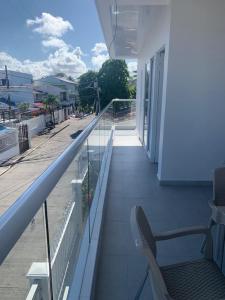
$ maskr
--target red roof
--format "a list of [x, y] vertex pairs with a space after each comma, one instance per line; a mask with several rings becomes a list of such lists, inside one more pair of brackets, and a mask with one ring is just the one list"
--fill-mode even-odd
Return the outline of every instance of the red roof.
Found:
[[35, 107], [40, 108], [44, 108], [45, 107], [43, 103], [41, 102], [36, 102], [32, 105]]

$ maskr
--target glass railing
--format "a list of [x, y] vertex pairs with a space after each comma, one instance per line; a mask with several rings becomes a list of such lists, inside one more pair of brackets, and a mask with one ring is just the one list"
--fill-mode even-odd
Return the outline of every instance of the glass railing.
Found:
[[115, 99], [113, 103], [114, 103], [113, 107], [114, 111], [114, 121], [116, 129], [120, 129], [124, 130], [128, 129], [128, 130], [137, 128], [136, 127], [136, 101], [132, 100], [122, 99]]
[[16, 201], [0, 218], [0, 300], [18, 300], [23, 299], [32, 300], [67, 299], [75, 268], [81, 253], [81, 245], [85, 245], [82, 255], [87, 256], [96, 216], [101, 189], [109, 150], [112, 144], [113, 131], [116, 125], [126, 128], [135, 126], [135, 105], [133, 100], [113, 100], [100, 115], [95, 118], [66, 150]]

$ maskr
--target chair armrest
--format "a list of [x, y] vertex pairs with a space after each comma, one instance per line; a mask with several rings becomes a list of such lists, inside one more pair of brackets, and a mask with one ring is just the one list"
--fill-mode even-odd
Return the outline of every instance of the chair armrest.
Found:
[[177, 230], [173, 230], [156, 234], [154, 235], [155, 241], [160, 241], [167, 240], [190, 235], [196, 235], [203, 234], [207, 235], [210, 234], [210, 229], [206, 227], [202, 226], [195, 226], [197, 227], [192, 227], [182, 228]]

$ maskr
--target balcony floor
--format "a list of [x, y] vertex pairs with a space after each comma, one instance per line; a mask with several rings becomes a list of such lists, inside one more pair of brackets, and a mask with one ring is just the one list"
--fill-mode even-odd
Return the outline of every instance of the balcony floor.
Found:
[[[151, 223], [154, 232], [172, 229], [185, 226], [196, 225], [206, 225], [210, 214], [208, 205], [208, 201], [211, 197], [212, 191], [210, 187], [168, 187], [159, 185], [156, 175], [156, 166], [150, 163], [144, 150], [135, 134], [129, 135], [124, 135], [124, 132], [117, 131], [114, 141], [114, 145], [107, 192], [106, 197], [106, 204], [105, 217], [103, 226], [102, 245], [99, 261], [95, 296], [95, 300], [133, 300], [141, 280], [142, 281], [147, 263], [146, 261], [135, 248], [131, 234], [129, 221], [131, 208], [135, 205], [141, 205], [144, 209]], [[158, 252], [158, 260], [161, 265], [165, 265], [186, 259], [199, 258], [200, 254], [201, 237], [190, 237], [166, 242], [160, 242]], [[148, 280], [144, 289], [141, 299], [152, 299], [150, 284]]]

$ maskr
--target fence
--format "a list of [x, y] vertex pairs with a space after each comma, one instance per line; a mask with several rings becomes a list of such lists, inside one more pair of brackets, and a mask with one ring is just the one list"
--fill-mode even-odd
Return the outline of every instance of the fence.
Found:
[[0, 163], [6, 161], [12, 157], [19, 154], [18, 139], [18, 131], [15, 129], [5, 129], [0, 131]]

